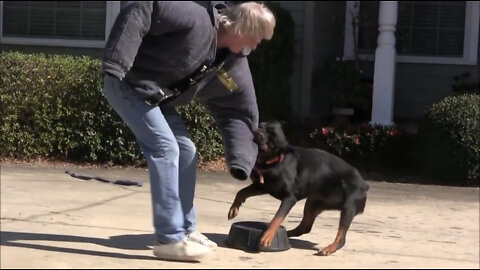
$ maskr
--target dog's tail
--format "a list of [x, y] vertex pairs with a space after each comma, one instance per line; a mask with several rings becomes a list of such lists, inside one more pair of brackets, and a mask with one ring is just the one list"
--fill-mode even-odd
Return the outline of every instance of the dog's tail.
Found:
[[355, 181], [352, 181], [357, 187], [363, 191], [366, 192], [368, 191], [370, 187], [358, 170], [355, 169], [350, 177], [350, 178]]

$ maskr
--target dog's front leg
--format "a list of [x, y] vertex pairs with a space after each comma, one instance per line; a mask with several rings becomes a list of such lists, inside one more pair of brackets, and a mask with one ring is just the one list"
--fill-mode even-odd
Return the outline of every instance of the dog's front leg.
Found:
[[277, 212], [272, 220], [269, 225], [266, 231], [261, 236], [259, 245], [262, 247], [267, 247], [271, 245], [272, 241], [277, 230], [280, 226], [283, 221], [294, 205], [296, 204], [297, 200], [294, 195], [290, 195], [283, 199], [279, 208]]
[[239, 209], [243, 202], [244, 203], [246, 199], [250, 197], [255, 196], [266, 194], [266, 192], [255, 183], [252, 184], [242, 189], [237, 193], [233, 203], [232, 204], [228, 214], [228, 220], [232, 219], [238, 215]]

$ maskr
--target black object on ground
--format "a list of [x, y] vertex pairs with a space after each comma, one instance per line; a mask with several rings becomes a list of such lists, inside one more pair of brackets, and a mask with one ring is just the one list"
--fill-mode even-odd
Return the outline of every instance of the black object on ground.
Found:
[[106, 183], [110, 183], [127, 186], [137, 186], [141, 187], [143, 184], [144, 183], [135, 181], [127, 180], [114, 180], [114, 181], [106, 179], [106, 178], [91, 176], [82, 175], [77, 173], [66, 170], [65, 173], [66, 173], [73, 177], [83, 180], [89, 180], [93, 179], [98, 181]]
[[273, 239], [270, 247], [259, 247], [259, 242], [261, 234], [268, 228], [268, 223], [263, 222], [247, 221], [240, 222], [232, 223], [229, 233], [226, 244], [232, 248], [239, 249], [251, 252], [268, 252], [283, 251], [288, 250], [290, 246], [286, 230], [284, 226], [280, 226], [275, 235]]

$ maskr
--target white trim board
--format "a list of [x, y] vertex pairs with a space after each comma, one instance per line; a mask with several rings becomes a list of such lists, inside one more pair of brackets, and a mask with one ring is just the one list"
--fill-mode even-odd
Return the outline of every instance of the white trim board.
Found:
[[[466, 1], [465, 35], [464, 36], [464, 52], [463, 57], [443, 57], [421, 56], [410, 56], [397, 54], [396, 58], [396, 62], [405, 63], [445, 64], [466, 65], [477, 65], [478, 63], [477, 59], [479, 36], [480, 12], [480, 1]], [[354, 45], [353, 38], [350, 37], [353, 32], [349, 12], [355, 12], [358, 14], [361, 1], [347, 1], [346, 6], [346, 15], [344, 49], [344, 55], [343, 60], [354, 60]], [[366, 61], [374, 61], [374, 54], [359, 54], [358, 59]]]
[[110, 30], [120, 10], [120, 1], [106, 1], [106, 11], [105, 40], [93, 40], [73, 39], [51, 38], [39, 38], [17, 37], [3, 37], [2, 35], [3, 31], [2, 27], [3, 17], [3, 2], [5, 1], [0, 1], [0, 44], [21, 45], [42, 46], [65, 47], [95, 48], [104, 48], [110, 32]]

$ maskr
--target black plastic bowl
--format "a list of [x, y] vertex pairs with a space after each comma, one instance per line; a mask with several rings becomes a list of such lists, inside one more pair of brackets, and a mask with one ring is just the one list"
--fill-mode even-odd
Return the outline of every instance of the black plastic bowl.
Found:
[[287, 234], [285, 227], [280, 226], [275, 235], [273, 239], [270, 247], [259, 247], [259, 242], [261, 234], [268, 228], [268, 223], [261, 222], [247, 221], [237, 222], [232, 224], [229, 233], [226, 243], [229, 246], [236, 249], [239, 249], [251, 252], [274, 252], [288, 250], [290, 246]]

